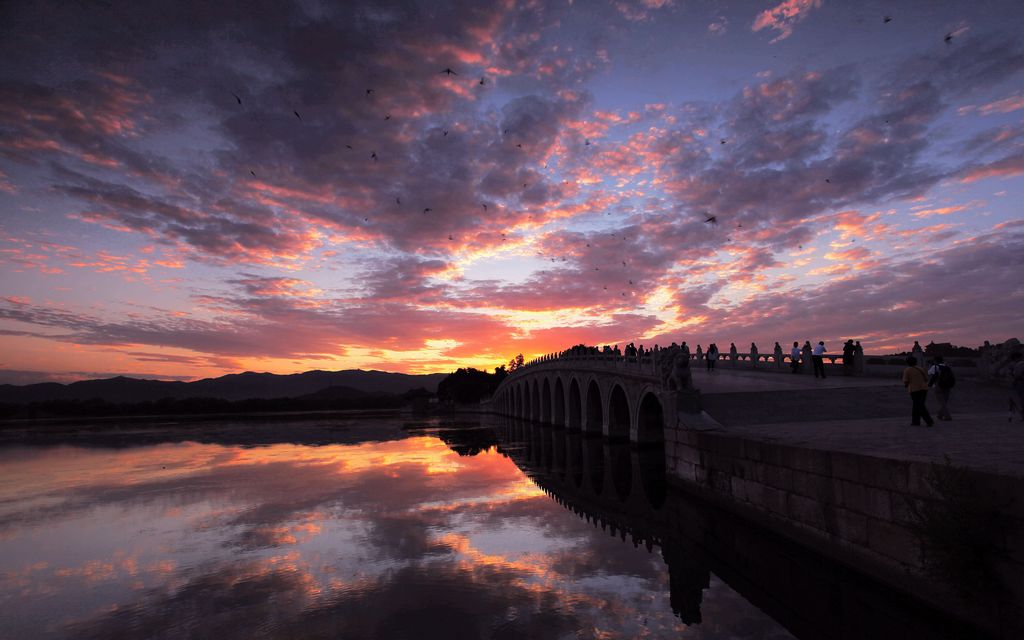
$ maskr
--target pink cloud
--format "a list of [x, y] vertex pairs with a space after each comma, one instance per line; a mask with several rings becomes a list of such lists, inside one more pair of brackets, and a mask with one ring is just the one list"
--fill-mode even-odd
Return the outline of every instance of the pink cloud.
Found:
[[775, 7], [765, 10], [758, 15], [751, 28], [754, 32], [767, 28], [780, 32], [777, 36], [770, 41], [774, 43], [787, 38], [792, 35], [794, 26], [805, 19], [813, 9], [819, 8], [823, 0], [786, 0]]

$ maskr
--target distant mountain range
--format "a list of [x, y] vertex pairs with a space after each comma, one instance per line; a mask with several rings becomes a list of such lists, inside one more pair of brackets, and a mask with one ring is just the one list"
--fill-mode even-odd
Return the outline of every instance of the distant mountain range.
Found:
[[107, 379], [86, 380], [68, 384], [44, 383], [25, 385], [0, 384], [0, 402], [18, 404], [59, 400], [84, 400], [99, 399], [114, 403], [132, 403], [154, 401], [166, 398], [218, 398], [231, 401], [255, 399], [291, 398], [315, 394], [327, 397], [357, 395], [357, 391], [366, 394], [401, 394], [412, 389], [424, 388], [432, 393], [436, 391], [439, 382], [448, 375], [443, 373], [419, 375], [358, 370], [330, 371], [317, 370], [287, 375], [249, 372], [187, 382], [138, 379], [121, 376]]

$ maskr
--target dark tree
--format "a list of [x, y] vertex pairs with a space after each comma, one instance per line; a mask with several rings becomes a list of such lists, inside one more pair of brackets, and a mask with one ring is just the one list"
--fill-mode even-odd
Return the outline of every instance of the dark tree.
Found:
[[504, 367], [498, 367], [494, 374], [472, 368], [461, 368], [451, 374], [439, 383], [437, 391], [438, 399], [447, 404], [476, 404], [481, 400], [491, 396], [503, 378]]

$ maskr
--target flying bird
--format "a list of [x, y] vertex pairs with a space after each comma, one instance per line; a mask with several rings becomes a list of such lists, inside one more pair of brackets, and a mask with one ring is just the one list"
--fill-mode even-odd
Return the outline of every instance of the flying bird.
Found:
[[232, 92], [231, 93], [231, 94], [236, 100], [239, 105], [242, 105], [242, 102], [239, 96]]
[[450, 76], [453, 75], [459, 75], [450, 68], [445, 68], [444, 70], [439, 73], [445, 74]]
[[371, 152], [371, 158], [373, 161], [377, 161], [378, 159], [376, 152]]
[[885, 17], [884, 15], [883, 21], [884, 23], [888, 23], [892, 21], [892, 17], [887, 15]]
[[825, 182], [831, 184], [831, 179], [826, 177]]
[[482, 205], [481, 205], [485, 212], [486, 210], [487, 212], [488, 207], [486, 203], [482, 203]]
[[454, 239], [453, 236], [454, 235], [449, 234], [448, 236], [448, 240], [450, 240], [450, 241]]
[[952, 42], [954, 35], [951, 31], [945, 35], [944, 40], [946, 44], [950, 44]]
[[391, 119], [391, 115], [390, 114], [386, 114], [384, 119], [386, 120], [390, 120]]
[[301, 117], [297, 111], [293, 111], [293, 113], [301, 122]]
[[425, 214], [432, 211], [432, 208], [428, 207], [423, 209], [423, 213]]
[[517, 148], [522, 148], [522, 144], [521, 143], [517, 143]]
[[256, 177], [256, 175], [253, 170], [250, 170], [250, 174], [251, 173], [253, 177]]
[[479, 81], [479, 85], [483, 87], [486, 83], [486, 79], [483, 77], [481, 77]]
[[503, 131], [503, 135], [508, 135], [510, 131], [509, 129], [504, 129]]
[[443, 136], [447, 136], [449, 132], [447, 129], [444, 129], [443, 132]]
[[585, 139], [585, 146], [589, 146], [590, 144], [590, 143], [589, 139]]
[[354, 148], [351, 145], [347, 144], [343, 145], [348, 149], [352, 150]]
[[371, 88], [367, 88], [369, 89], [366, 89], [366, 96], [368, 96], [372, 95], [375, 91], [375, 90]]
[[723, 138], [719, 140], [721, 145], [725, 145], [727, 142], [727, 140]]
[[401, 202], [400, 197], [396, 197], [396, 204], [401, 205]]
[[708, 216], [704, 222], [706, 223], [717, 224], [717, 217], [713, 215], [709, 216], [709, 218]]

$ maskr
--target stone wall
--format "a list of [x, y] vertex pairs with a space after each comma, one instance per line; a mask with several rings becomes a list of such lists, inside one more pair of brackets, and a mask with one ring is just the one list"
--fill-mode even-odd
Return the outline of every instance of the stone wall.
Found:
[[979, 606], [994, 620], [1014, 620], [1013, 627], [1020, 625], [1020, 608], [1024, 600], [1024, 479], [966, 471], [973, 493], [999, 507], [1009, 520], [1004, 533], [995, 532], [996, 553], [1006, 555], [995, 564], [1005, 592], [988, 598], [985, 604], [964, 604], [949, 587], [926, 578], [920, 531], [915, 534], [912, 507], [938, 504], [933, 484], [938, 465], [785, 445], [735, 436], [719, 431], [669, 429], [666, 433], [666, 468], [671, 477], [678, 485], [796, 541], [805, 544], [944, 608], [957, 608], [964, 617], [977, 618]]

